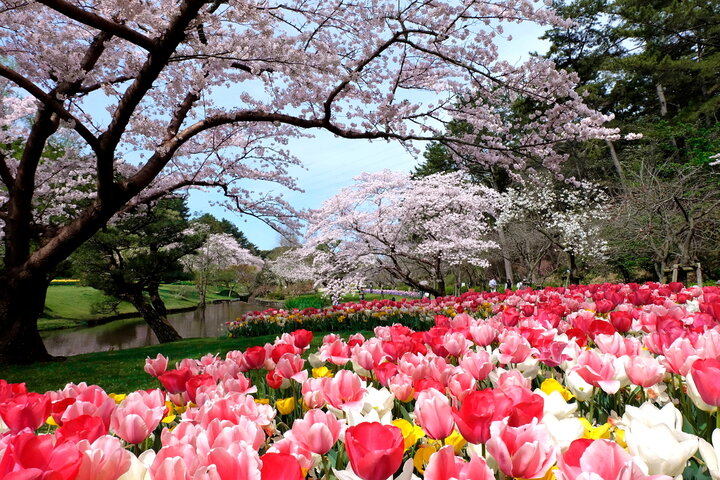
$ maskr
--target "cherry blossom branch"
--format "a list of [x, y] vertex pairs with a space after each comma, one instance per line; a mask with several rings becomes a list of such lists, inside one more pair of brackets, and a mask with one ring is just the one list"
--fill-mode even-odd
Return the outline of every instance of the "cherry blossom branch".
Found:
[[45, 92], [29, 80], [16, 72], [0, 64], [0, 75], [6, 78], [21, 88], [34, 97], [56, 114], [64, 121], [68, 123], [88, 144], [91, 148], [96, 149], [98, 140], [82, 122], [62, 106], [61, 102]]
[[107, 32], [113, 35], [124, 39], [148, 51], [153, 51], [156, 45], [155, 41], [130, 28], [83, 9], [63, 0], [38, 0], [38, 2], [78, 22], [101, 31]]

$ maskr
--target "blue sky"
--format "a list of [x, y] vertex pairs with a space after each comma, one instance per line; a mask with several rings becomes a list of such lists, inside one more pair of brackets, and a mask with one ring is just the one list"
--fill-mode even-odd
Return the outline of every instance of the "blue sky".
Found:
[[[293, 168], [291, 172], [304, 192], [289, 191], [280, 187], [268, 185], [274, 191], [283, 193], [286, 200], [298, 209], [320, 208], [322, 202], [336, 194], [338, 190], [353, 183], [353, 178], [361, 173], [387, 169], [410, 172], [423, 159], [420, 152], [417, 157], [407, 151], [397, 142], [353, 140], [340, 139], [326, 132], [318, 132], [315, 138], [294, 140], [287, 146], [303, 163], [305, 168]], [[225, 211], [221, 208], [209, 206], [212, 194], [195, 192], [190, 197], [189, 205], [192, 212], [203, 213], [209, 212], [219, 218], [226, 218], [234, 223], [245, 233], [249, 240], [262, 249], [272, 249], [280, 244], [280, 236], [264, 223], [251, 217], [241, 217], [237, 214]], [[505, 26], [505, 35], [512, 35], [513, 41], [499, 44], [501, 55], [509, 62], [518, 64], [528, 57], [529, 52], [546, 52], [547, 44], [537, 38], [543, 34], [544, 29], [534, 24], [525, 23], [518, 25]], [[424, 146], [418, 143], [417, 148], [422, 151]]]

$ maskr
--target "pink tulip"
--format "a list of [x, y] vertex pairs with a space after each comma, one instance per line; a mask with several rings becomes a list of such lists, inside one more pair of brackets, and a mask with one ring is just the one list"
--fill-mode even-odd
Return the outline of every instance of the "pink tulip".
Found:
[[579, 439], [572, 442], [566, 452], [557, 459], [558, 470], [554, 472], [557, 480], [584, 480], [592, 478], [598, 480], [669, 480], [672, 478], [662, 475], [647, 476], [635, 462], [632, 456], [616, 443], [608, 440], [600, 439], [596, 440], [586, 439]]
[[462, 332], [447, 332], [442, 338], [443, 344], [449, 355], [457, 358], [464, 355], [472, 344]]
[[91, 442], [87, 440], [80, 441], [77, 446], [82, 455], [82, 462], [76, 480], [115, 480], [130, 469], [131, 463], [131, 455], [123, 446], [118, 438], [110, 436], [102, 436]]
[[343, 426], [332, 413], [316, 409], [307, 411], [303, 419], [296, 419], [291, 427], [292, 438], [301, 443], [310, 451], [320, 455], [324, 455], [332, 448], [339, 438]]
[[305, 360], [299, 355], [292, 353], [286, 353], [281, 356], [276, 363], [275, 372], [281, 377], [285, 379], [292, 379], [302, 384], [308, 377], [308, 372], [304, 368]]
[[488, 466], [483, 458], [476, 455], [471, 455], [471, 460], [467, 462], [461, 458], [456, 456], [452, 446], [449, 445], [442, 448], [431, 456], [423, 476], [427, 480], [494, 480], [495, 476]]
[[656, 358], [648, 355], [637, 355], [629, 358], [626, 362], [625, 369], [627, 375], [630, 381], [634, 384], [644, 388], [651, 387], [662, 381], [665, 373], [665, 369]]
[[161, 448], [149, 469], [150, 475], [153, 480], [178, 480], [190, 478], [198, 467], [200, 461], [194, 447], [189, 444], [181, 444]]
[[117, 406], [116, 402], [111, 398], [107, 394], [103, 389], [96, 385], [92, 385], [79, 392], [75, 398], [75, 402], [69, 405], [60, 416], [61, 424], [83, 415], [88, 415], [98, 417], [102, 419], [106, 427], [105, 434], [110, 427], [110, 419]]
[[403, 402], [407, 402], [413, 399], [415, 393], [411, 377], [402, 373], [398, 373], [390, 378], [388, 382], [388, 388], [399, 401]]
[[168, 358], [164, 356], [159, 352], [154, 360], [149, 357], [147, 357], [145, 362], [144, 371], [150, 375], [157, 378], [160, 375], [166, 372], [168, 364]]
[[700, 396], [705, 403], [711, 406], [720, 406], [720, 378], [720, 359], [699, 359], [694, 362], [691, 367], [690, 372], [693, 381]]
[[607, 354], [611, 354], [617, 357], [628, 355], [629, 356], [634, 356], [639, 354], [642, 349], [642, 346], [638, 340], [632, 337], [626, 338], [616, 332], [611, 335], [599, 334], [594, 337], [595, 342], [601, 352]]
[[685, 337], [681, 337], [676, 339], [669, 345], [665, 347], [662, 353], [664, 358], [663, 362], [667, 369], [673, 373], [687, 376], [694, 361], [698, 359], [698, 352], [689, 339]]
[[348, 407], [359, 406], [361, 403], [366, 391], [362, 384], [362, 381], [358, 375], [348, 370], [341, 370], [332, 378], [327, 379], [323, 384], [323, 393], [326, 401], [335, 408], [340, 409], [345, 406]]
[[414, 412], [418, 424], [426, 433], [430, 438], [441, 440], [447, 437], [452, 433], [455, 423], [453, 419], [451, 406], [449, 400], [444, 394], [433, 388], [430, 388], [422, 391], [418, 394]]
[[469, 352], [459, 359], [459, 365], [464, 371], [469, 373], [478, 381], [484, 380], [492, 370], [494, 366], [493, 365], [489, 353], [484, 350], [480, 350], [477, 352]]
[[469, 393], [475, 390], [477, 385], [474, 377], [469, 372], [459, 371], [450, 377], [448, 381], [448, 389], [452, 396], [459, 401], [462, 402]]
[[113, 414], [111, 420], [111, 429], [121, 438], [131, 444], [138, 444], [145, 440], [156, 428], [164, 416], [166, 408], [164, 394], [159, 390], [152, 390], [151, 392], [137, 391], [128, 395]]
[[556, 461], [556, 448], [553, 444], [547, 427], [534, 421], [528, 424], [517, 427], [508, 426], [508, 419], [503, 419], [492, 423], [490, 438], [487, 442], [487, 450], [496, 460], [501, 471], [508, 476], [531, 479], [543, 477]]
[[327, 379], [325, 376], [320, 378], [308, 378], [302, 385], [302, 389], [301, 391], [304, 404], [309, 408], [322, 408], [326, 403], [323, 391], [323, 384]]
[[587, 383], [600, 388], [607, 393], [614, 394], [619, 390], [620, 382], [614, 378], [616, 371], [612, 360], [614, 357], [599, 354], [592, 350], [585, 350], [577, 357], [577, 364], [574, 369]]
[[345, 445], [352, 469], [357, 476], [364, 480], [385, 480], [396, 472], [401, 465], [404, 451], [404, 439], [400, 429], [394, 426], [385, 425], [375, 422], [370, 423], [366, 422], [347, 428], [345, 435]]
[[5, 450], [0, 461], [0, 478], [22, 480], [30, 479], [67, 480], [75, 479], [80, 468], [82, 458], [77, 446], [72, 441], [55, 446], [52, 435], [41, 435], [37, 436], [31, 433], [22, 433], [11, 437], [5, 446]]
[[501, 364], [518, 363], [523, 362], [530, 354], [532, 350], [528, 341], [520, 335], [516, 333], [511, 332], [502, 336], [499, 348], [499, 354], [498, 358]]
[[213, 397], [203, 398], [204, 402], [195, 409], [188, 410], [183, 416], [188, 420], [193, 421], [206, 428], [214, 419], [223, 420], [227, 420], [237, 425], [243, 417], [256, 423], [261, 426], [270, 424], [275, 414], [275, 410], [269, 405], [258, 404], [253, 397], [235, 392], [229, 392], [221, 397]]
[[200, 474], [196, 471], [193, 479], [202, 480], [228, 479], [247, 480], [261, 480], [261, 471], [260, 473], [261, 462], [257, 451], [249, 445], [245, 443], [230, 444], [227, 448], [213, 448], [208, 454], [204, 465], [207, 470], [207, 476]]
[[473, 326], [469, 327], [469, 332], [471, 336], [473, 341], [479, 346], [483, 347], [491, 344], [495, 339], [497, 335], [497, 330], [493, 326], [483, 322]]
[[324, 362], [327, 361], [336, 365], [345, 365], [350, 360], [351, 354], [350, 349], [346, 343], [341, 339], [337, 339], [329, 343], [323, 344], [318, 350], [319, 359]]

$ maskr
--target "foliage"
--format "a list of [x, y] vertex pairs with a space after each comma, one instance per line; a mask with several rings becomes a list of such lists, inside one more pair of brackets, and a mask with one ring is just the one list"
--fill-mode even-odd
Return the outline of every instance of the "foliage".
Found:
[[290, 298], [285, 301], [285, 308], [289, 310], [303, 310], [309, 308], [321, 308], [329, 306], [330, 304], [329, 300], [325, 297], [321, 295], [302, 295], [296, 297]]
[[[139, 207], [137, 211], [129, 212], [112, 225], [99, 232], [85, 244], [78, 254], [80, 268], [77, 273], [85, 283], [104, 292], [108, 296], [131, 303], [151, 327], [161, 342], [180, 338], [166, 319], [167, 309], [159, 293], [160, 283], [167, 283], [184, 278], [182, 265], [180, 259], [197, 250], [202, 244], [204, 237], [190, 232], [187, 210], [184, 198], [166, 198], [160, 200], [154, 205]], [[116, 304], [109, 307], [100, 307], [100, 311], [108, 313], [115, 310]]]

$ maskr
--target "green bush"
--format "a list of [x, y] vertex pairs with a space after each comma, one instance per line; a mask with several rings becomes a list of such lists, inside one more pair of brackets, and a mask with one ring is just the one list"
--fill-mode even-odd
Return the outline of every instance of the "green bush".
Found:
[[302, 310], [308, 308], [317, 308], [319, 309], [331, 305], [329, 299], [317, 294], [312, 295], [304, 295], [287, 299], [285, 302], [285, 309], [297, 309]]

